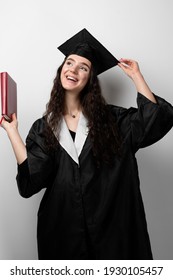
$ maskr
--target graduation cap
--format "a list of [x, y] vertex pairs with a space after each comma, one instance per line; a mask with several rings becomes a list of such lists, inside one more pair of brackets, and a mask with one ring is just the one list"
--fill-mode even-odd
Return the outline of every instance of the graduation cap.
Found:
[[67, 57], [71, 54], [74, 54], [87, 58], [92, 64], [97, 74], [98, 75], [111, 68], [117, 65], [119, 62], [99, 41], [95, 38], [84, 28], [79, 32], [69, 39], [64, 43], [57, 48]]

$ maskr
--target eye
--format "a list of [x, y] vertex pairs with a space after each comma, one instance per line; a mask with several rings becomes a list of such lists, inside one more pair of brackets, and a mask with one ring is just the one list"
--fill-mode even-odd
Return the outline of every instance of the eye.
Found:
[[88, 70], [88, 68], [84, 66], [81, 66], [80, 69], [85, 72], [89, 71]]
[[72, 62], [70, 61], [66, 61], [66, 65], [71, 66], [72, 66]]

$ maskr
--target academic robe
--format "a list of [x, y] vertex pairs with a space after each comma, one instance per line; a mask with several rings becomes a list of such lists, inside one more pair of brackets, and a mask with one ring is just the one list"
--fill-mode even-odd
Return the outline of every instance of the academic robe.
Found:
[[39, 192], [42, 188], [46, 189], [38, 211], [38, 226], [37, 231], [39, 259], [137, 259], [152, 259], [152, 255], [145, 214], [139, 184], [138, 168], [135, 154], [139, 149], [154, 143], [163, 137], [173, 126], [173, 107], [163, 99], [156, 96], [157, 104], [152, 102], [138, 92], [137, 100], [138, 108], [131, 108], [127, 109], [112, 105], [108, 105], [114, 117], [122, 137], [122, 157], [115, 156], [114, 163], [111, 168], [103, 161], [98, 169], [93, 156], [90, 135], [85, 117], [81, 113], [74, 143], [67, 126], [66, 121], [62, 119], [59, 143], [59, 148], [53, 152], [47, 154], [44, 143], [44, 131], [45, 121], [44, 117], [36, 121], [31, 128], [26, 140], [27, 160], [18, 166], [17, 182], [20, 194], [27, 198]]

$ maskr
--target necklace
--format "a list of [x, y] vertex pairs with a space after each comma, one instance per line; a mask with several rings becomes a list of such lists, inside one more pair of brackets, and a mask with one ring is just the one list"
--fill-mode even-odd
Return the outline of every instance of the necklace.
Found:
[[76, 114], [70, 113], [69, 114], [72, 118], [76, 118], [78, 116], [79, 112], [79, 110]]

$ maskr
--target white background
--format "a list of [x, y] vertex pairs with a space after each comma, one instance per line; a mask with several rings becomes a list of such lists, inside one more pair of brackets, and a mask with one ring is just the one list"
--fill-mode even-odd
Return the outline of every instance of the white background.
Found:
[[[85, 27], [118, 58], [125, 57], [132, 58], [138, 61], [142, 72], [152, 90], [173, 104], [173, 78], [172, 74], [173, 54], [173, 4], [172, 0], [106, 0], [68, 0], [64, 1], [52, 0], [0, 0], [0, 72], [7, 71], [16, 81], [18, 85], [18, 110], [19, 130], [24, 141], [33, 122], [45, 112], [45, 106], [48, 101], [53, 80], [56, 74], [56, 70], [63, 60], [63, 56], [56, 48], [67, 39]], [[161, 141], [150, 147], [137, 152], [141, 183], [141, 189], [145, 206], [151, 243], [155, 259], [173, 259], [173, 154], [172, 144], [173, 140], [173, 129]], [[17, 168], [11, 146], [4, 130], [0, 128], [0, 260], [17, 259], [37, 259], [36, 231], [37, 219], [37, 211], [44, 191], [27, 200], [19, 196], [15, 179]], [[114, 68], [99, 76], [104, 95], [109, 103], [127, 107], [136, 106], [136, 92], [132, 83], [118, 67]]]

